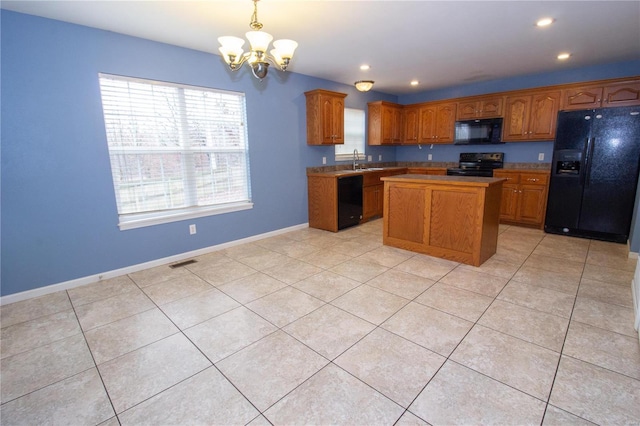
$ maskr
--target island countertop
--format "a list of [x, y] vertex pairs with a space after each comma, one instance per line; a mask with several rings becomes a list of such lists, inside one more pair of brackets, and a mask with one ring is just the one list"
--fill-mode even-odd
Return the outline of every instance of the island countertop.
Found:
[[383, 181], [387, 181], [413, 183], [424, 183], [454, 185], [465, 186], [488, 187], [499, 183], [506, 180], [503, 178], [483, 177], [465, 176], [447, 176], [431, 175], [409, 174], [405, 174], [399, 175], [379, 178]]

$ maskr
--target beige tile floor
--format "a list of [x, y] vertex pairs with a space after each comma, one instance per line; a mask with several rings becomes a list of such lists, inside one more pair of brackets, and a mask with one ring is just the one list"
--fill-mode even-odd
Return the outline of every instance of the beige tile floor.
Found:
[[309, 424], [379, 425], [406, 424], [640, 424], [640, 347], [634, 326], [630, 283], [635, 265], [622, 245], [543, 234], [540, 230], [501, 226], [498, 253], [479, 268], [383, 246], [380, 220], [335, 234], [309, 228], [200, 256], [194, 264], [174, 269], [163, 266], [1, 307], [0, 420], [3, 425], [68, 424], [72, 425]]

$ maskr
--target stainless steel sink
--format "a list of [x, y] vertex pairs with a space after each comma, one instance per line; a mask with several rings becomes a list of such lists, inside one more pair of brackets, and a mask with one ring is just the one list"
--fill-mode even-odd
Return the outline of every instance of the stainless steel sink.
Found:
[[375, 167], [371, 168], [367, 168], [357, 169], [360, 171], [379, 171], [384, 169], [382, 168], [378, 168]]

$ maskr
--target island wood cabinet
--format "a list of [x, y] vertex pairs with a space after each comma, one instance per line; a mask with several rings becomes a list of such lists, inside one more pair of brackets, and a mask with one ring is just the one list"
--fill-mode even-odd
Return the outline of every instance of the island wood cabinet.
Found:
[[489, 118], [502, 117], [503, 113], [504, 96], [495, 96], [493, 97], [470, 98], [466, 100], [459, 101], [457, 105], [457, 120], [463, 120], [479, 118]]
[[402, 143], [402, 106], [397, 104], [383, 101], [368, 103], [368, 145], [396, 145]]
[[524, 92], [521, 94], [515, 94], [506, 97], [505, 106], [505, 114], [503, 126], [502, 140], [507, 142], [520, 141], [531, 141], [540, 140], [549, 141], [555, 138], [557, 115], [559, 108], [561, 94], [560, 90], [543, 92]]
[[408, 174], [384, 178], [384, 201], [383, 244], [472, 265], [479, 266], [496, 252], [499, 221], [499, 212], [502, 180], [493, 178], [474, 178], [451, 176], [431, 176]]
[[561, 110], [576, 110], [606, 107], [627, 106], [633, 106], [640, 105], [640, 81], [630, 81], [608, 84], [588, 85], [571, 87], [563, 89]]
[[418, 144], [438, 144], [453, 143], [455, 134], [455, 125], [457, 104], [454, 102], [448, 102], [444, 103], [435, 103], [421, 104], [419, 108], [419, 125]]
[[305, 92], [306, 99], [307, 145], [327, 145], [344, 144], [344, 98], [348, 95], [341, 93], [320, 89]]
[[502, 197], [500, 211], [500, 219], [501, 223], [529, 226], [542, 229], [544, 225], [548, 192], [548, 188], [550, 172], [546, 171], [530, 170], [506, 170], [494, 170], [493, 176], [496, 178], [502, 178], [506, 179], [502, 187]]

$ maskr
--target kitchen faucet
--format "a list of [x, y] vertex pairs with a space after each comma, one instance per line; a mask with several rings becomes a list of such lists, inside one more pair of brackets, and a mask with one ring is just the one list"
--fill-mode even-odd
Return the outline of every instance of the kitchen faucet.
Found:
[[353, 170], [356, 170], [358, 165], [357, 163], [357, 159], [359, 154], [357, 149], [354, 149], [353, 156]]

